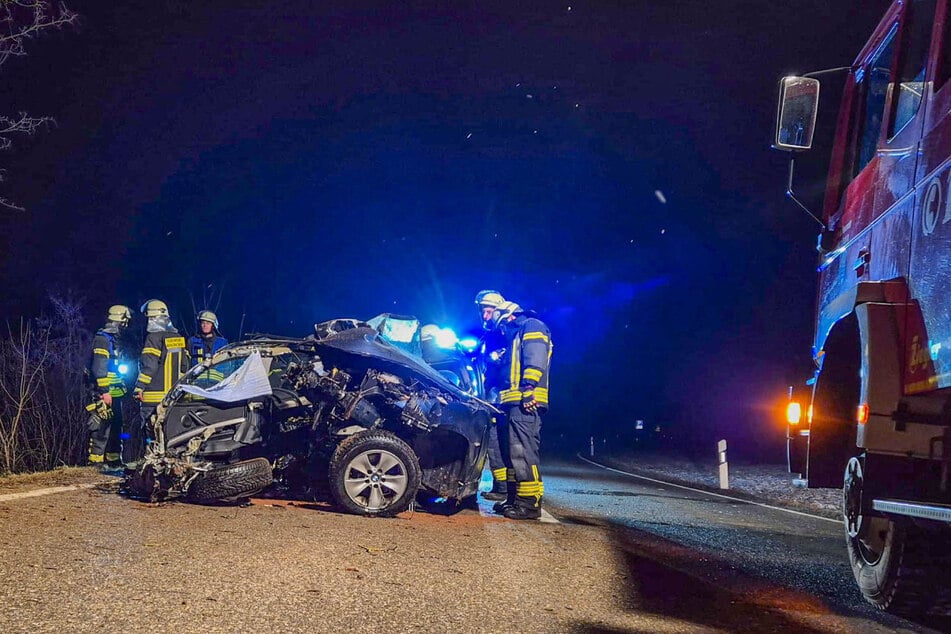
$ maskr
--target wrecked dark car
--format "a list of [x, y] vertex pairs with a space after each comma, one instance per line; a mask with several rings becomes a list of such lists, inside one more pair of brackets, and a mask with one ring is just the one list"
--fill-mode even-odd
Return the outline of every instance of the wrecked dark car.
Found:
[[487, 438], [495, 408], [478, 397], [478, 377], [461, 352], [445, 351], [429, 358], [432, 365], [400, 343], [400, 337], [385, 337], [389, 324], [343, 319], [317, 324], [314, 335], [300, 339], [263, 336], [227, 346], [206, 363], [194, 367], [176, 384], [157, 409], [150, 428], [153, 438], [140, 465], [127, 476], [126, 490], [154, 501], [179, 498], [202, 503], [237, 500], [265, 490], [302, 491], [310, 497], [328, 494], [339, 507], [356, 514], [390, 516], [405, 510], [421, 495], [459, 502], [476, 495], [487, 450]]

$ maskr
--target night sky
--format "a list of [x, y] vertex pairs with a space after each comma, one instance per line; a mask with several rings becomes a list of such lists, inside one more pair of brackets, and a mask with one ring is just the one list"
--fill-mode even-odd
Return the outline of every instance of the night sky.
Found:
[[479, 327], [474, 293], [488, 287], [540, 313], [554, 331], [552, 406], [543, 435], [548, 447], [625, 431], [640, 417], [671, 431], [675, 444], [708, 446], [719, 436], [781, 461], [775, 408], [791, 381], [801, 382], [810, 370], [816, 224], [784, 198], [787, 156], [770, 149], [778, 79], [782, 75], [850, 64], [889, 2], [549, 2], [409, 3], [318, 2], [113, 2], [69, 0], [80, 24], [32, 41], [28, 55], [0, 66], [2, 112], [53, 115], [58, 124], [0, 156], [7, 179], [2, 194], [26, 206], [27, 212], [0, 211], [0, 271], [4, 291], [3, 318], [39, 314], [50, 291], [84, 296], [95, 326], [109, 304], [164, 298], [187, 331], [208, 295], [216, 303], [226, 337], [253, 330], [306, 336], [313, 322], [340, 316], [367, 318], [384, 311], [413, 314], [463, 331]]

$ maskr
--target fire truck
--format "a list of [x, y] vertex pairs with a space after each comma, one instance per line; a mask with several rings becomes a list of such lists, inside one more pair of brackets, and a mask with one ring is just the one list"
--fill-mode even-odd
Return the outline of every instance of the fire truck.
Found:
[[[841, 92], [822, 209], [811, 215], [823, 226], [818, 241], [818, 285], [813, 354], [815, 373], [807, 382], [809, 397], [789, 405], [788, 432], [790, 468], [807, 487], [843, 487], [842, 507], [848, 557], [858, 586], [868, 602], [895, 613], [920, 614], [945, 606], [951, 586], [951, 148], [951, 0], [895, 0], [851, 67], [781, 78], [774, 147], [795, 156], [812, 148], [821, 93]], [[793, 164], [791, 159], [787, 195], [807, 210], [793, 191]]]

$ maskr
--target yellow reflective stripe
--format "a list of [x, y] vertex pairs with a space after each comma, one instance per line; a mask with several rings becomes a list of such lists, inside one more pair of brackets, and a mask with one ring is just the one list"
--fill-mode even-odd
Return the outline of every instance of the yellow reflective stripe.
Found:
[[543, 483], [539, 482], [518, 482], [516, 485], [516, 495], [522, 497], [530, 497], [543, 495], [544, 491]]
[[121, 397], [126, 395], [127, 391], [124, 386], [112, 386], [109, 391], [111, 396], [116, 397]]
[[151, 354], [155, 356], [161, 356], [161, 351], [158, 349], [151, 347], [147, 347], [142, 350], [143, 354]]
[[144, 391], [142, 395], [142, 402], [149, 403], [157, 403], [161, 402], [164, 397], [165, 393], [160, 391]]
[[531, 465], [532, 470], [534, 477], [536, 481], [541, 482], [541, 479], [538, 470], [537, 465]]
[[96, 379], [97, 386], [101, 387], [105, 387], [109, 386], [112, 382], [112, 380], [108, 377], [104, 377], [100, 378]]
[[105, 459], [110, 462], [118, 461], [121, 458], [120, 454], [116, 453], [106, 453], [105, 455]]
[[523, 341], [536, 340], [540, 340], [548, 343], [550, 338], [543, 333], [539, 332], [531, 332], [524, 335], [522, 339]]
[[152, 380], [152, 377], [148, 375], [142, 374], [140, 374], [138, 378], [138, 382], [143, 384], [146, 385], [150, 384]]
[[89, 454], [88, 461], [92, 463], [102, 463], [104, 460], [104, 456], [101, 454]]
[[97, 408], [97, 402], [93, 402], [85, 406], [85, 410], [92, 412], [96, 410]]
[[500, 402], [502, 403], [521, 402], [521, 392], [517, 389], [510, 389], [508, 390], [504, 390], [500, 392]]
[[492, 476], [494, 480], [502, 481], [506, 480], [507, 472], [506, 467], [501, 468], [492, 470]]
[[96, 355], [96, 354], [108, 357], [110, 356], [108, 350], [100, 348], [94, 348], [93, 350], [93, 354]]
[[538, 369], [532, 368], [526, 368], [523, 374], [525, 379], [532, 381], [537, 382], [541, 379], [542, 375], [542, 371]]
[[173, 354], [170, 353], [166, 355], [164, 367], [164, 387], [166, 391], [170, 389], [172, 384], [172, 366]]

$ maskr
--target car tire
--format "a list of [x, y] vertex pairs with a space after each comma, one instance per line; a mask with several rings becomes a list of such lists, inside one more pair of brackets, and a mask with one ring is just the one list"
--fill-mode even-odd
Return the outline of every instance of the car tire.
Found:
[[194, 502], [203, 503], [219, 501], [230, 501], [243, 497], [249, 497], [270, 485], [273, 480], [272, 468], [266, 457], [253, 459], [217, 467], [201, 474], [192, 482], [187, 493], [187, 500]]
[[331, 459], [329, 469], [329, 482], [331, 494], [337, 504], [351, 514], [390, 517], [406, 510], [416, 498], [420, 486], [421, 472], [417, 456], [409, 445], [392, 433], [380, 430], [359, 432], [347, 438], [338, 445]]

